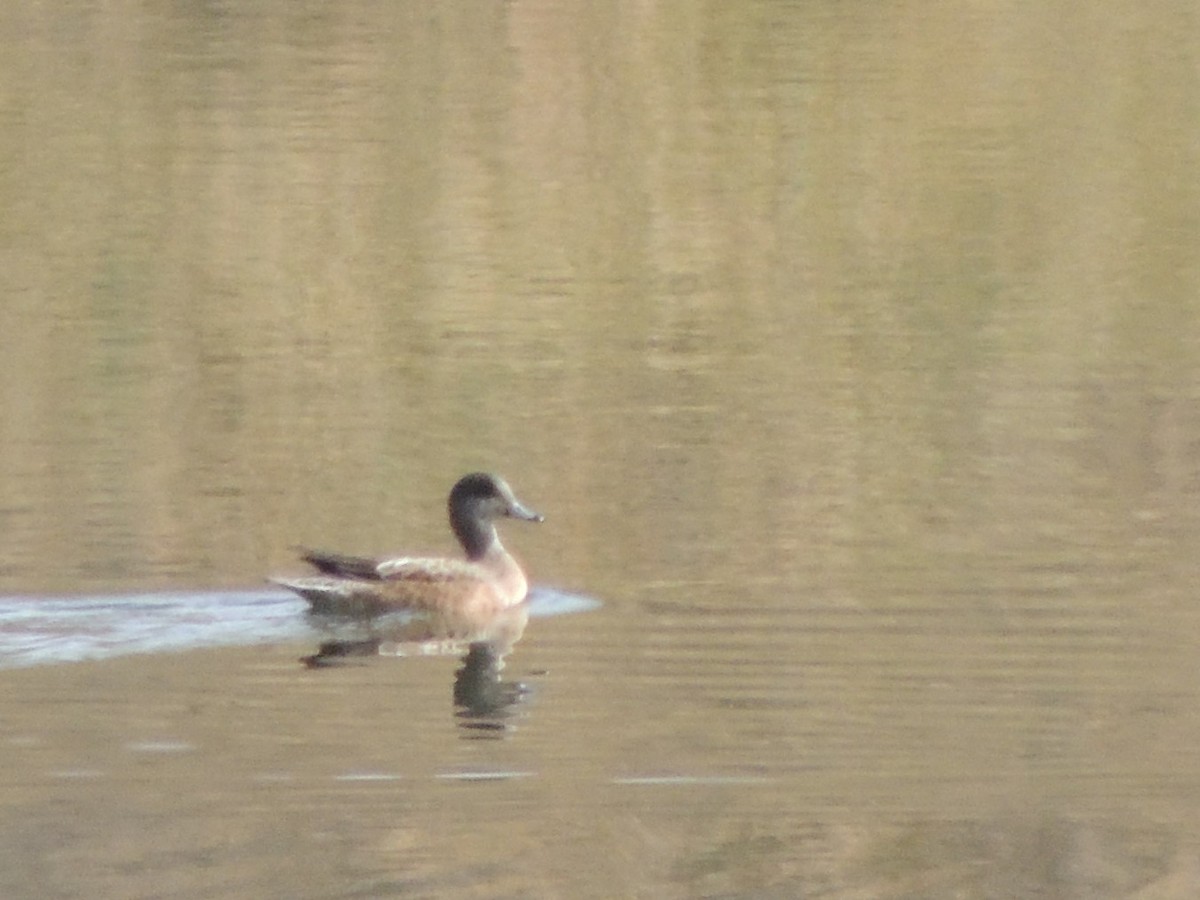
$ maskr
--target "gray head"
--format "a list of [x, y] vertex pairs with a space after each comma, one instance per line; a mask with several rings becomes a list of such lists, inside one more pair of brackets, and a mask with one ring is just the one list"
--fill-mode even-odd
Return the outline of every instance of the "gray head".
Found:
[[465, 549], [469, 559], [477, 559], [483, 556], [496, 538], [494, 520], [502, 516], [542, 523], [544, 517], [520, 503], [507, 483], [500, 477], [486, 473], [471, 473], [461, 478], [451, 490], [448, 502], [449, 517], [452, 529]]

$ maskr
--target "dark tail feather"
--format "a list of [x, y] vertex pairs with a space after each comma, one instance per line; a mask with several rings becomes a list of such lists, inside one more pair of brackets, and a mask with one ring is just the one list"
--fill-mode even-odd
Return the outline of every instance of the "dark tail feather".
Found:
[[301, 549], [301, 558], [325, 575], [363, 580], [382, 580], [376, 568], [378, 562], [374, 559], [318, 550]]

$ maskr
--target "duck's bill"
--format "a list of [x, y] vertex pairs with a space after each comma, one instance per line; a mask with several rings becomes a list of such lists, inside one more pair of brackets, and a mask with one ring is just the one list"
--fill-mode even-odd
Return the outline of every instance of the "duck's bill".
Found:
[[509, 516], [523, 520], [534, 522], [544, 522], [544, 517], [540, 514], [519, 503], [514, 501], [510, 506], [508, 512]]

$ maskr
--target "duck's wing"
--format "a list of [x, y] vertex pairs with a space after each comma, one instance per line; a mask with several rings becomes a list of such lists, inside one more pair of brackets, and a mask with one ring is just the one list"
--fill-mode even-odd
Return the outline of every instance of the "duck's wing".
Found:
[[301, 547], [301, 558], [322, 573], [334, 577], [373, 581], [379, 581], [383, 576], [379, 570], [380, 563], [375, 559]]
[[455, 560], [439, 558], [403, 557], [382, 560], [327, 551], [301, 548], [301, 558], [317, 569], [322, 574], [336, 578], [353, 579], [359, 581], [398, 581], [407, 580], [441, 582], [477, 579], [486, 579], [487, 575], [479, 566], [464, 560]]
[[308, 601], [314, 612], [358, 616], [405, 610], [437, 612], [446, 608], [464, 606], [474, 610], [481, 602], [489, 607], [496, 606], [494, 584], [482, 568], [470, 562], [428, 558], [401, 558], [377, 564], [372, 560], [371, 577], [346, 577], [339, 575], [320, 575], [298, 578], [272, 578], [268, 580], [296, 593]]
[[484, 569], [477, 565], [468, 561], [439, 558], [402, 557], [378, 562], [375, 567], [376, 577], [388, 583], [407, 581], [440, 583], [470, 581], [489, 581], [490, 577]]

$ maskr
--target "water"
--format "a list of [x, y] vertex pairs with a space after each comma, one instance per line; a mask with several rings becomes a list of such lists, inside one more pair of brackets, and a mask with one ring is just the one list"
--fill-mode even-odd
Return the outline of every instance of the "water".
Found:
[[138, 653], [173, 651], [195, 647], [277, 640], [297, 640], [304, 636], [303, 602], [282, 597], [276, 592], [159, 594], [78, 599], [46, 598], [0, 598], [0, 659], [8, 666], [50, 664]]
[[[1196, 27], [1191, 7], [1164, 1], [1127, 9], [977, 4], [969, 8], [765, 3], [631, 7], [514, 2], [481, 9], [278, 5], [112, 10], [84, 2], [0, 12], [0, 255], [0, 897], [1194, 897], [1200, 887], [1196, 566], [1200, 429]], [[365, 553], [452, 553], [444, 495], [461, 473], [497, 470], [547, 522], [504, 527], [504, 542], [553, 596], [603, 601], [580, 614], [532, 616], [505, 659], [369, 656], [311, 670], [299, 661], [329, 637], [294, 598], [251, 586], [296, 568], [293, 544]]]
[[[385, 619], [371, 623], [307, 614], [307, 604], [289, 592], [266, 590], [121, 594], [98, 597], [0, 597], [0, 667], [41, 665], [109, 658], [133, 654], [170, 652], [209, 647], [362, 638], [366, 634], [388, 635], [388, 625], [405, 625]], [[590, 611], [601, 605], [595, 599], [542, 586], [533, 586], [521, 611], [535, 617]]]

